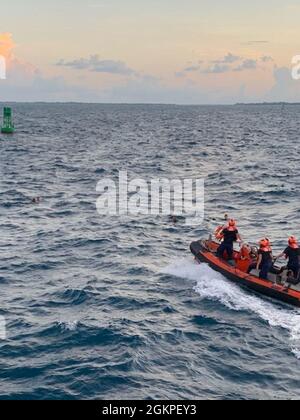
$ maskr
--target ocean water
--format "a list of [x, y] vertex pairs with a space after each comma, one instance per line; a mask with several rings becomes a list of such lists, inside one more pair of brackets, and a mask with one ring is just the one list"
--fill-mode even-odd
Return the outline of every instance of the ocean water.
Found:
[[[0, 341], [0, 398], [34, 399], [202, 399], [206, 398], [247, 399], [260, 398], [295, 399], [300, 397], [300, 310], [252, 294], [231, 283], [205, 265], [197, 266], [189, 252], [189, 242], [207, 235], [217, 225], [226, 211], [236, 218], [242, 235], [253, 242], [268, 234], [276, 250], [281, 252], [289, 234], [300, 235], [299, 212], [300, 183], [299, 178], [300, 106], [265, 105], [260, 106], [197, 107], [126, 105], [34, 104], [13, 104], [17, 133], [11, 137], [0, 136], [1, 199], [0, 204], [0, 316], [6, 321], [7, 337]], [[127, 170], [130, 177], [205, 178], [205, 222], [200, 226], [187, 226], [181, 218], [175, 226], [167, 217], [144, 216], [127, 220], [100, 216], [96, 210], [96, 183], [105, 177], [117, 178], [119, 170]], [[34, 196], [42, 196], [39, 206], [29, 203]]]

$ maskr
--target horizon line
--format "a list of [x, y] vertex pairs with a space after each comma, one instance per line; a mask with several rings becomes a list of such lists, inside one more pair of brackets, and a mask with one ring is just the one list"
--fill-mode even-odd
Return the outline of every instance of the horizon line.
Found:
[[256, 102], [247, 102], [223, 103], [215, 103], [211, 104], [207, 103], [182, 103], [160, 102], [108, 102], [70, 101], [59, 101], [45, 100], [33, 101], [35, 100], [9, 101], [11, 100], [6, 101], [0, 100], [0, 104], [61, 104], [96, 105], [137, 105], [142, 106], [140, 105], [163, 106], [161, 105], [168, 106], [226, 106], [251, 105], [300, 105], [300, 102], [278, 101], [274, 101], [266, 102], [268, 101]]

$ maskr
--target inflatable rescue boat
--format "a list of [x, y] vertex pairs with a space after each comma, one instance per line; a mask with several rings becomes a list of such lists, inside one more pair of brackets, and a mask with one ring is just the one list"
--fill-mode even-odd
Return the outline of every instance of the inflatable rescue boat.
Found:
[[252, 270], [249, 275], [247, 272], [251, 263], [255, 262], [255, 249], [253, 254], [252, 259], [246, 260], [241, 256], [241, 252], [234, 251], [234, 259], [230, 261], [217, 257], [216, 252], [220, 244], [210, 237], [208, 240], [201, 240], [192, 243], [190, 248], [198, 263], [207, 263], [211, 268], [220, 273], [230, 280], [253, 291], [295, 306], [300, 307], [300, 284], [295, 279], [290, 277], [288, 270], [282, 270], [278, 267], [274, 266], [268, 276], [268, 280], [260, 279], [258, 270]]

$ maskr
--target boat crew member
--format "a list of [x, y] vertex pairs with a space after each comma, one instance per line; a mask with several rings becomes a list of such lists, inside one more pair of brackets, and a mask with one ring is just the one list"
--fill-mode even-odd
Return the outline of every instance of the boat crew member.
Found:
[[223, 231], [227, 226], [230, 219], [227, 213], [226, 215], [225, 213], [224, 218], [225, 224], [218, 226], [215, 230], [214, 235], [217, 240], [221, 242], [223, 239], [224, 238]]
[[225, 228], [224, 227], [220, 233], [223, 237], [223, 241], [221, 245], [219, 247], [217, 251], [217, 255], [220, 259], [224, 257], [225, 250], [229, 260], [231, 260], [233, 256], [233, 249], [234, 242], [238, 241], [242, 241], [238, 231], [235, 220], [231, 219], [230, 219], [227, 226]]
[[272, 267], [273, 263], [272, 249], [271, 244], [269, 239], [266, 238], [261, 240], [259, 244], [260, 246], [258, 253], [258, 258], [256, 263], [255, 264], [251, 264], [248, 270], [248, 274], [249, 273], [254, 269], [260, 270], [259, 275], [260, 278], [263, 279], [268, 280], [268, 274]]
[[283, 253], [280, 254], [277, 258], [285, 257], [288, 261], [287, 269], [293, 272], [295, 279], [299, 278], [298, 277], [300, 266], [299, 260], [300, 252], [299, 246], [296, 237], [292, 236], [291, 236], [288, 241], [288, 246]]
[[236, 255], [236, 268], [246, 273], [253, 260], [251, 253], [252, 250], [250, 245], [248, 244], [241, 244], [240, 252]]

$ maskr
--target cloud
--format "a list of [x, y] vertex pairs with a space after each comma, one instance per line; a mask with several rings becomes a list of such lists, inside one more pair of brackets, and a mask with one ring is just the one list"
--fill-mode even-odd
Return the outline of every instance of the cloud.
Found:
[[13, 52], [15, 46], [11, 33], [2, 33], [0, 36], [0, 55], [5, 57], [6, 67], [6, 73], [7, 79], [1, 84], [1, 88], [3, 88], [3, 83], [7, 85], [14, 84], [18, 84], [19, 82], [26, 83], [31, 82], [29, 81], [39, 73], [37, 68], [29, 63], [16, 57]]
[[238, 93], [232, 94], [232, 88], [224, 88], [220, 93], [220, 89], [209, 87], [204, 82], [199, 84], [190, 80], [182, 79], [180, 85], [171, 86], [162, 80], [157, 78], [145, 75], [138, 77], [128, 78], [118, 82], [114, 85], [106, 88], [96, 88], [91, 89], [84, 86], [73, 85], [68, 82], [62, 77], [45, 77], [41, 72], [37, 70], [29, 72], [26, 66], [18, 65], [10, 73], [6, 81], [0, 81], [0, 87], [1, 97], [8, 101], [21, 101], [80, 102], [111, 103], [158, 103], [191, 104], [202, 104], [231, 103], [239, 98]]
[[175, 73], [175, 76], [179, 78], [185, 77], [187, 73], [191, 73], [198, 72], [204, 74], [220, 74], [229, 72], [232, 70], [230, 65], [242, 59], [238, 56], [231, 53], [229, 53], [220, 59], [209, 62], [213, 65], [209, 65], [207, 62], [205, 69], [202, 65], [205, 64], [203, 61], [199, 61], [198, 64], [192, 64], [186, 68], [182, 71]]
[[239, 72], [246, 70], [253, 70], [257, 69], [257, 60], [251, 59], [246, 59], [237, 67], [233, 69], [233, 71], [238, 72]]
[[199, 85], [194, 83], [193, 81], [187, 80], [180, 86], [169, 86], [160, 80], [149, 80], [132, 78], [128, 80], [125, 84], [113, 87], [105, 90], [101, 92], [102, 101], [114, 103], [118, 102], [125, 103], [154, 103], [177, 104], [213, 104], [221, 101], [222, 102], [228, 100], [224, 98], [220, 99], [220, 94], [219, 90], [210, 88], [205, 85]]
[[[205, 74], [222, 74], [230, 72], [240, 72], [248, 70], [252, 70], [257, 68], [257, 60], [251, 59], [243, 59], [238, 55], [229, 53], [220, 59], [214, 60], [207, 63], [204, 69], [200, 64], [194, 65], [187, 67], [182, 71], [175, 73], [175, 76], [179, 78], [185, 77], [187, 73], [198, 72]], [[269, 61], [273, 58], [265, 56], [260, 59], [265, 62]], [[238, 62], [241, 62], [238, 66]], [[236, 64], [236, 67], [233, 65]]]
[[264, 63], [272, 62], [275, 60], [270, 56], [263, 56], [259, 59]]
[[3, 57], [9, 58], [11, 57], [12, 51], [15, 46], [15, 45], [12, 39], [12, 34], [8, 33], [0, 33], [0, 55], [5, 56]]
[[[47, 77], [36, 67], [16, 57], [13, 50], [14, 44], [11, 34], [0, 34], [0, 52], [8, 58], [8, 65], [7, 80], [0, 80], [0, 90], [1, 98], [6, 101], [55, 101], [132, 103], [165, 103], [188, 104], [225, 104], [237, 102], [264, 101], [300, 101], [300, 81], [293, 80], [291, 76], [291, 70], [287, 68], [280, 68], [264, 65], [269, 72], [273, 68], [274, 86], [267, 92], [257, 93], [252, 96], [250, 92], [254, 92], [253, 83], [247, 86], [247, 81], [235, 81], [236, 77], [230, 77], [231, 84], [222, 83], [222, 76], [218, 81], [218, 87], [213, 83], [207, 83], [208, 78], [202, 74], [220, 74], [234, 71], [244, 71], [264, 68], [263, 63], [267, 63], [273, 59], [267, 55], [256, 59], [241, 59], [239, 63], [235, 61], [239, 55], [228, 54], [216, 62], [190, 62], [183, 71], [176, 74], [178, 78], [175, 83], [148, 75], [136, 72], [121, 61], [107, 60], [102, 60], [97, 56], [70, 61], [61, 60], [57, 65], [78, 69], [85, 69], [89, 71], [136, 76], [115, 79], [114, 85], [106, 88], [88, 88], [83, 85], [69, 83], [64, 77]], [[189, 80], [195, 75], [200, 74], [199, 80]]]
[[201, 67], [200, 65], [192, 65], [190, 66], [185, 68], [183, 71], [188, 73], [189, 72], [195, 72], [200, 71]]
[[0, 88], [1, 98], [6, 101], [23, 101], [58, 100], [63, 97], [76, 91], [76, 87], [68, 85], [63, 78], [59, 77], [48, 78], [44, 77], [37, 67], [15, 56], [13, 50], [15, 46], [11, 33], [2, 33], [0, 36], [0, 55], [5, 55], [7, 67], [7, 75], [6, 79], [0, 81]]
[[196, 73], [201, 71], [201, 65], [204, 63], [203, 60], [198, 60], [196, 64], [195, 64], [191, 62], [187, 64], [190, 64], [181, 71], [175, 72], [175, 76], [178, 78], [182, 78], [186, 76], [189, 73]]
[[294, 80], [292, 77], [290, 68], [283, 67], [279, 68], [275, 66], [273, 73], [275, 81], [274, 85], [271, 89], [264, 97], [264, 101], [281, 102], [300, 102], [300, 81]]
[[5, 101], [14, 102], [24, 101], [27, 102], [73, 102], [99, 102], [101, 99], [98, 93], [94, 90], [83, 87], [77, 86], [67, 83], [63, 77], [59, 77], [47, 78], [41, 75], [37, 75], [29, 80], [25, 80], [9, 84], [11, 83], [0, 84], [1, 98], [5, 99]]
[[229, 65], [221, 64], [216, 64], [203, 70], [202, 73], [207, 74], [220, 74], [229, 72], [232, 70], [230, 66]]
[[241, 57], [233, 54], [232, 53], [228, 53], [227, 55], [222, 58], [218, 60], [213, 61], [213, 63], [218, 64], [232, 64], [241, 60]]
[[175, 77], [180, 78], [182, 78], [186, 76], [186, 73], [182, 71], [183, 72], [175, 72]]
[[292, 80], [290, 68], [275, 68], [274, 73], [275, 84], [268, 92], [255, 96], [251, 96], [252, 89], [247, 88], [247, 83], [225, 86], [221, 89], [208, 86], [205, 81], [197, 83], [183, 79], [179, 86], [169, 86], [162, 80], [151, 77], [129, 78], [111, 87], [90, 89], [83, 86], [73, 85], [69, 83], [62, 77], [47, 78], [38, 71], [28, 73], [25, 67], [21, 66], [14, 70], [19, 78], [9, 76], [8, 80], [0, 82], [1, 97], [8, 101], [64, 101], [110, 103], [164, 103], [187, 104], [228, 104], [238, 102], [277, 101], [300, 101], [300, 81]]
[[249, 41], [243, 44], [244, 45], [254, 45], [267, 44], [270, 42], [266, 40], [251, 40], [253, 41]]
[[99, 73], [107, 73], [111, 74], [129, 76], [138, 74], [137, 72], [129, 67], [125, 63], [121, 61], [111, 60], [103, 60], [97, 55], [93, 55], [88, 58], [83, 58], [77, 59], [70, 61], [60, 60], [57, 64], [57, 66], [61, 66], [68, 67], [78, 70], [86, 70]]

